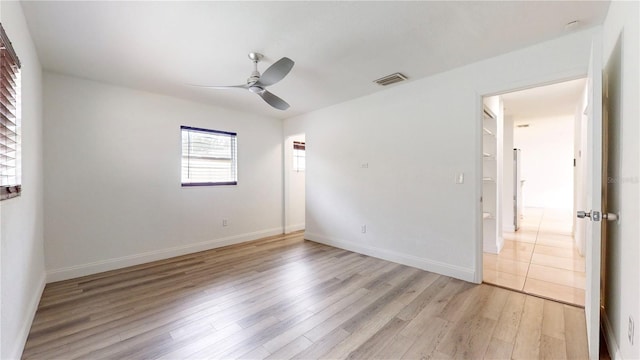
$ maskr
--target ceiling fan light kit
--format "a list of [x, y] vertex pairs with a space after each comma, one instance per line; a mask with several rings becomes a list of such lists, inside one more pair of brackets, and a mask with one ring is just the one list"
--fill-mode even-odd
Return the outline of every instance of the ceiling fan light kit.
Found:
[[265, 56], [256, 52], [252, 52], [247, 55], [254, 65], [253, 71], [244, 85], [224, 86], [203, 86], [203, 87], [215, 89], [225, 89], [242, 88], [258, 95], [266, 102], [273, 107], [279, 110], [285, 110], [291, 106], [285, 101], [267, 90], [266, 87], [274, 84], [282, 80], [291, 70], [295, 62], [285, 56], [265, 70], [261, 75], [257, 67], [259, 62]]

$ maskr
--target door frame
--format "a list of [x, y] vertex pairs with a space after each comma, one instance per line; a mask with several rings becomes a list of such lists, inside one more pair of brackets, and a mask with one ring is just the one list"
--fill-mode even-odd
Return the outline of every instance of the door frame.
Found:
[[482, 124], [484, 113], [484, 104], [483, 99], [487, 97], [501, 95], [508, 93], [569, 81], [585, 78], [588, 74], [583, 70], [575, 70], [562, 73], [552, 74], [546, 77], [516, 82], [490, 90], [476, 93], [476, 118], [474, 124], [475, 137], [476, 141], [475, 148], [475, 169], [477, 174], [474, 188], [476, 201], [475, 214], [475, 230], [476, 238], [474, 243], [475, 247], [475, 263], [474, 282], [478, 284], [483, 283], [483, 244], [482, 193], [483, 182], [482, 178], [483, 164], [482, 154], [483, 152], [483, 141]]
[[[293, 151], [293, 142], [301, 140], [306, 142], [306, 132], [298, 132], [286, 135], [285, 135], [283, 143], [283, 226], [283, 232], [285, 234], [297, 231], [304, 230], [306, 221], [299, 223], [292, 223], [291, 206], [292, 199], [291, 192], [291, 188], [294, 176], [292, 163]], [[306, 169], [304, 174], [301, 175], [305, 177], [305, 187], [304, 191], [306, 196]], [[305, 204], [305, 212], [306, 210], [306, 202]]]
[[[475, 191], [476, 200], [475, 213], [476, 238], [475, 245], [476, 256], [474, 281], [479, 284], [483, 282], [483, 250], [482, 191], [482, 129], [483, 101], [484, 97], [499, 95], [512, 92], [580, 78], [589, 77], [588, 69], [578, 71], [574, 70], [562, 74], [558, 74], [517, 82], [488, 91], [476, 92], [476, 119], [474, 126], [476, 137], [475, 168], [476, 172]], [[595, 309], [591, 308], [594, 304], [588, 299], [590, 292], [600, 293], [600, 284], [594, 285], [590, 283], [592, 279], [587, 276], [585, 296], [585, 307], [585, 319], [587, 323], [587, 338], [590, 357], [596, 357], [599, 347], [599, 339], [592, 334], [599, 333], [600, 325], [600, 302], [598, 301]], [[593, 46], [601, 46], [594, 52], [601, 57], [602, 35], [601, 30], [595, 32], [592, 38], [592, 48], [590, 57], [593, 57]], [[587, 245], [587, 253], [592, 257], [596, 257], [599, 265], [601, 261], [599, 247], [601, 240], [598, 244], [598, 251], [594, 251], [595, 247], [594, 243]], [[601, 58], [595, 60], [595, 71], [603, 71]], [[592, 155], [602, 157], [602, 146]], [[587, 261], [585, 269], [588, 273], [592, 265]], [[597, 323], [597, 329], [592, 328]], [[601, 272], [598, 268], [598, 277]], [[593, 209], [599, 211], [605, 209]], [[586, 236], [590, 236], [588, 230]], [[584, 175], [589, 176], [589, 172]]]

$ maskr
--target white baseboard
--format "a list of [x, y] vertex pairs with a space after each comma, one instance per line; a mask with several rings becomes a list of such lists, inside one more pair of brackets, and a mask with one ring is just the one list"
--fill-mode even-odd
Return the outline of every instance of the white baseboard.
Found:
[[499, 254], [500, 250], [498, 248], [496, 244], [483, 244], [483, 252], [495, 254]]
[[413, 267], [432, 272], [452, 277], [470, 282], [474, 281], [475, 272], [473, 269], [456, 266], [433, 260], [396, 252], [390, 250], [378, 248], [332, 238], [317, 234], [305, 232], [305, 239], [359, 253], [389, 261]]
[[305, 223], [299, 223], [301, 224], [289, 225], [285, 226], [284, 233], [286, 234], [297, 231], [304, 230], [305, 228]]
[[126, 267], [169, 258], [173, 257], [230, 245], [258, 239], [283, 233], [283, 229], [280, 227], [255, 232], [242, 234], [208, 241], [152, 251], [115, 258], [102, 260], [90, 263], [55, 269], [47, 271], [47, 282], [52, 282], [65, 280]]
[[499, 254], [501, 252], [504, 246], [504, 242], [505, 242], [504, 238], [501, 236], [498, 237], [497, 252]]
[[23, 321], [22, 325], [20, 328], [16, 341], [13, 345], [15, 347], [10, 351], [9, 359], [21, 359], [28, 336], [43, 292], [46, 284], [46, 274], [43, 272], [35, 296], [31, 300], [27, 308], [27, 314]]
[[503, 227], [503, 232], [514, 232], [516, 231], [515, 226], [516, 225], [506, 225], [504, 226]]
[[609, 354], [613, 360], [619, 360], [623, 359], [621, 354], [620, 349], [615, 339], [612, 327], [608, 318], [605, 312], [602, 312], [601, 315], [602, 325], [604, 333], [605, 340], [608, 350]]

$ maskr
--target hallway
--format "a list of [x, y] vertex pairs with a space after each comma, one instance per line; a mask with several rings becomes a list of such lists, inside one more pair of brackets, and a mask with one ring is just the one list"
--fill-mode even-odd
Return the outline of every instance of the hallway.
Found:
[[585, 259], [578, 252], [571, 233], [573, 211], [567, 210], [532, 208], [526, 208], [520, 230], [514, 233], [503, 232], [504, 246], [500, 254], [483, 253], [483, 278], [485, 282], [576, 305], [584, 306], [585, 288]]

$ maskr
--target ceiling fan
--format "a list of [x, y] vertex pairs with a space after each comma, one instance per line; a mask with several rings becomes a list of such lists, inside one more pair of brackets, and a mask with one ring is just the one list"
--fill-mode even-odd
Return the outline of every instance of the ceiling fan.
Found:
[[214, 89], [232, 89], [237, 88], [246, 89], [258, 95], [266, 102], [273, 107], [280, 110], [287, 110], [290, 106], [287, 102], [267, 90], [266, 87], [274, 84], [282, 80], [290, 71], [295, 62], [285, 56], [266, 69], [262, 75], [260, 73], [257, 68], [258, 62], [263, 58], [263, 54], [253, 52], [248, 54], [249, 59], [254, 63], [254, 69], [247, 81], [245, 85], [225, 86], [201, 86]]

